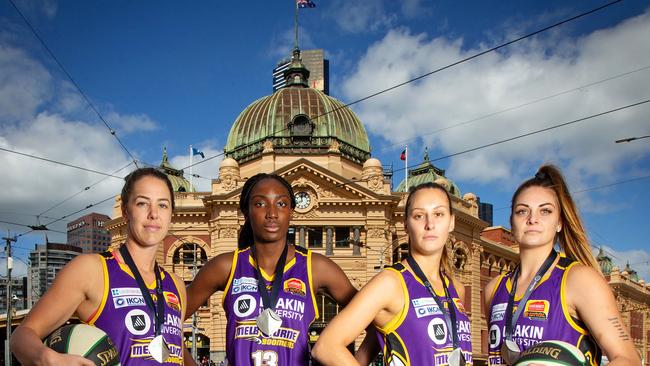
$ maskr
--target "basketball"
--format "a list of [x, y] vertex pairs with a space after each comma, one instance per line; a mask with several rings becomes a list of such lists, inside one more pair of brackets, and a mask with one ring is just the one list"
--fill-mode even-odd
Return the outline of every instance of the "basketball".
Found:
[[113, 343], [104, 331], [96, 327], [84, 324], [74, 324], [60, 327], [53, 332], [44, 340], [44, 344], [50, 348], [60, 353], [79, 355], [91, 360], [95, 365], [102, 366], [111, 366], [120, 365], [119, 355]]
[[522, 357], [512, 366], [526, 366], [532, 364], [537, 364], [553, 366], [579, 366], [586, 365], [586, 358], [582, 352], [575, 346], [562, 341], [544, 341], [522, 352]]

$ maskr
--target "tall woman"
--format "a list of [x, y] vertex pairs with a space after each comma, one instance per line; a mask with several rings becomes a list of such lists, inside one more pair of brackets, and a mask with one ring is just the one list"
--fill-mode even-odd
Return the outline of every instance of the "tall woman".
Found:
[[75, 258], [58, 273], [52, 286], [37, 303], [13, 334], [11, 348], [22, 365], [82, 365], [93, 366], [92, 362], [79, 356], [60, 354], [44, 346], [41, 340], [75, 314], [81, 320], [104, 330], [113, 341], [119, 353], [121, 365], [177, 365], [183, 363], [182, 324], [185, 301], [185, 289], [181, 280], [158, 266], [155, 260], [156, 252], [167, 234], [174, 206], [173, 189], [166, 175], [152, 168], [141, 168], [126, 176], [121, 195], [122, 214], [127, 224], [126, 240], [120, 249], [100, 254], [84, 254]]
[[454, 217], [448, 192], [440, 184], [426, 183], [411, 189], [405, 208], [405, 227], [408, 237], [410, 256], [375, 276], [358, 294], [343, 311], [339, 313], [322, 333], [312, 353], [322, 363], [328, 365], [358, 365], [345, 346], [354, 340], [371, 322], [378, 331], [386, 365], [419, 365], [448, 364], [454, 366], [472, 363], [470, 323], [460, 299], [464, 297], [464, 288], [452, 279], [445, 244], [454, 227]]
[[[499, 276], [488, 283], [484, 292], [489, 326], [489, 365], [513, 364], [524, 350], [541, 341], [548, 340], [560, 340], [575, 345], [584, 353], [592, 366], [600, 363], [602, 349], [613, 365], [640, 365], [640, 360], [632, 342], [625, 329], [613, 295], [594, 258], [575, 204], [559, 170], [551, 165], [543, 165], [535, 176], [521, 184], [512, 197], [511, 225], [513, 236], [519, 247], [520, 263], [515, 270]], [[559, 244], [560, 254], [554, 249], [555, 243]]]
[[240, 199], [240, 208], [245, 217], [245, 223], [240, 234], [239, 250], [219, 255], [211, 260], [202, 268], [188, 288], [188, 317], [216, 291], [224, 291], [223, 304], [227, 319], [226, 340], [226, 352], [229, 365], [282, 366], [309, 364], [308, 330], [313, 320], [318, 317], [318, 310], [314, 294], [322, 288], [341, 305], [347, 304], [356, 291], [340, 268], [327, 257], [288, 243], [287, 236], [289, 224], [295, 203], [292, 187], [278, 175], [260, 173], [250, 178], [243, 187]]

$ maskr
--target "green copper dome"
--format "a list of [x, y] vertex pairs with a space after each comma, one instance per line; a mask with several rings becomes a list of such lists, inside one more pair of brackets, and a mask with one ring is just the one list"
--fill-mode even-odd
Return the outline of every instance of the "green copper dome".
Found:
[[[416, 167], [408, 170], [408, 184], [409, 188], [428, 182], [435, 182], [445, 186], [450, 194], [460, 198], [461, 196], [461, 192], [457, 185], [451, 180], [445, 176], [445, 171], [434, 166], [429, 160], [428, 149], [425, 149], [424, 161]], [[395, 192], [406, 192], [407, 189], [406, 184], [406, 180], [402, 180], [398, 186]]]
[[599, 263], [601, 271], [604, 275], [609, 275], [611, 272], [613, 267], [613, 263], [611, 257], [607, 256], [602, 247], [600, 247], [599, 252], [596, 258], [598, 263]]
[[268, 151], [271, 146], [275, 153], [294, 153], [320, 155], [329, 151], [336, 151], [351, 160], [362, 163], [370, 157], [370, 147], [367, 133], [363, 125], [354, 112], [340, 101], [316, 89], [307, 87], [308, 72], [301, 63], [299, 51], [295, 50], [291, 66], [285, 72], [287, 87], [278, 90], [273, 94], [256, 100], [240, 113], [231, 128], [225, 148], [225, 154], [241, 163], [259, 157], [264, 150]]
[[163, 153], [162, 161], [160, 165], [161, 170], [166, 174], [172, 185], [174, 192], [190, 192], [194, 191], [188, 180], [184, 178], [184, 174], [183, 170], [176, 169], [172, 167], [168, 160], [167, 151], [165, 147]]

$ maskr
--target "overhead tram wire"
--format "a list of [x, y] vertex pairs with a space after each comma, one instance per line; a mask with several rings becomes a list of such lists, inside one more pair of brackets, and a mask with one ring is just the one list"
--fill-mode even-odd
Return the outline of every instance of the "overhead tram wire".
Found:
[[123, 143], [117, 135], [116, 131], [108, 124], [102, 115], [70, 74], [47, 45], [44, 40], [17, 6], [14, 2], [14, 0], [9, 0], [9, 1], [31, 31], [62, 71], [67, 77], [87, 103], [95, 113], [108, 130], [109, 132], [116, 140], [122, 148], [129, 156], [136, 167], [138, 167], [136, 159]]
[[[42, 226], [46, 228], [50, 225], [56, 223], [65, 219], [71, 216], [81, 212], [98, 205], [108, 201], [111, 199], [114, 199], [115, 195], [114, 195], [109, 196], [109, 197], [94, 203], [92, 203], [88, 205], [83, 208], [71, 213], [65, 215], [59, 218], [49, 222], [43, 225]], [[26, 235], [34, 231], [34, 229], [31, 230], [18, 235], [16, 236], [20, 237]], [[49, 230], [51, 229], [46, 229]], [[50, 230], [53, 231], [55, 230]]]
[[81, 170], [98, 174], [119, 179], [123, 179], [123, 177], [116, 176], [112, 174], [110, 174], [96, 170], [75, 165], [46, 158], [41, 157], [34, 155], [29, 154], [20, 152], [13, 150], [0, 147], [0, 151], [3, 151], [23, 156], [56, 164]]
[[[604, 9], [608, 7], [623, 1], [624, 0], [615, 0], [592, 9], [563, 20], [498, 45], [449, 64], [416, 77], [387, 88], [374, 93], [354, 101], [332, 109], [313, 118], [315, 120], [326, 115], [351, 106], [388, 92], [453, 67], [508, 46], [542, 33], [559, 26], [586, 16]], [[274, 137], [278, 133], [288, 130], [288, 127], [275, 131], [269, 136], [255, 140], [244, 145], [241, 147], [247, 147], [261, 142], [270, 137]], [[198, 165], [225, 154], [224, 152], [202, 160], [182, 168], [185, 169]]]
[[[497, 145], [515, 140], [551, 130], [573, 124], [619, 111], [645, 104], [650, 102], [650, 98], [642, 101], [609, 110], [591, 115], [555, 125], [523, 134], [494, 142], [447, 155], [432, 159], [429, 161], [433, 162], [453, 157], [467, 153], [472, 152]], [[413, 165], [408, 167], [396, 169], [395, 172], [402, 171], [408, 168], [412, 168], [418, 165]]]
[[[84, 192], [88, 191], [89, 190], [93, 187], [104, 181], [109, 177], [107, 176], [92, 184], [88, 186], [84, 187], [84, 189], [72, 195], [58, 203], [54, 205], [37, 215], [36, 214], [37, 218], [40, 217], [46, 213], [68, 201]], [[130, 166], [134, 162], [129, 162], [128, 164], [123, 167], [118, 169], [111, 173], [111, 175], [113, 175], [125, 169]]]
[[490, 113], [461, 122], [447, 126], [441, 128], [428, 133], [420, 134], [418, 136], [395, 143], [389, 146], [400, 146], [417, 139], [417, 138], [434, 135], [440, 132], [473, 123], [484, 119], [515, 110], [523, 107], [528, 106], [544, 101], [560, 96], [597, 85], [642, 71], [650, 69], [650, 65], [623, 73], [615, 75], [593, 82], [580, 86], [543, 97], [514, 106], [508, 107], [504, 109]]

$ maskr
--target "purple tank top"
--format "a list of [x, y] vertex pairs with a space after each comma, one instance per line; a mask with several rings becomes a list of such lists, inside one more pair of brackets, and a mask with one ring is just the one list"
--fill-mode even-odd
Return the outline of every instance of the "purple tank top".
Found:
[[[306, 249], [295, 246], [295, 257], [285, 265], [282, 281], [282, 287], [274, 310], [282, 320], [282, 327], [269, 337], [264, 336], [256, 327], [256, 318], [263, 309], [257, 288], [258, 284], [255, 265], [250, 253], [250, 248], [238, 250], [234, 253], [231, 273], [224, 292], [223, 304], [227, 319], [226, 344], [226, 352], [229, 365], [272, 365], [276, 366], [309, 365], [310, 353], [308, 342], [308, 334], [309, 326], [318, 315], [318, 311], [312, 286], [311, 267], [311, 252]], [[270, 289], [272, 277], [263, 273], [266, 288]]]
[[[447, 359], [453, 348], [451, 330], [447, 329], [447, 325], [443, 314], [427, 289], [403, 264], [397, 263], [387, 270], [394, 270], [401, 276], [405, 304], [401, 313], [392, 321], [381, 329], [377, 328], [380, 345], [383, 349], [384, 363], [389, 366], [415, 365], [447, 365]], [[453, 309], [456, 315], [459, 344], [468, 365], [473, 365], [470, 322], [464, 311], [464, 307], [452, 282], [447, 278], [449, 294], [454, 303]], [[438, 294], [440, 298], [444, 300], [444, 294]]]
[[[561, 340], [576, 346], [584, 353], [588, 360], [588, 364], [595, 366], [600, 364], [602, 354], [594, 339], [581, 321], [570, 316], [568, 307], [564, 300], [566, 274], [570, 268], [579, 263], [563, 256], [547, 276], [543, 277], [531, 294], [513, 330], [513, 339], [520, 347], [522, 351], [529, 348], [542, 341], [549, 340]], [[505, 314], [510, 292], [512, 285], [512, 271], [500, 276], [491, 302], [489, 324], [489, 365], [499, 365], [503, 364], [500, 354], [501, 345], [505, 336]], [[513, 312], [519, 304], [519, 299], [515, 298]]]
[[[104, 270], [104, 293], [101, 304], [97, 311], [87, 322], [105, 331], [114, 343], [120, 355], [121, 366], [161, 365], [149, 355], [148, 345], [155, 336], [154, 321], [155, 317], [146, 304], [137, 283], [128, 267], [116, 259], [114, 252], [101, 253]], [[163, 365], [183, 365], [182, 338], [182, 326], [181, 311], [182, 305], [177, 285], [170, 274], [163, 270], [161, 274], [165, 304], [164, 310], [165, 320], [161, 328], [161, 332], [170, 349], [170, 355], [167, 361]], [[155, 286], [149, 289], [156, 302]]]

